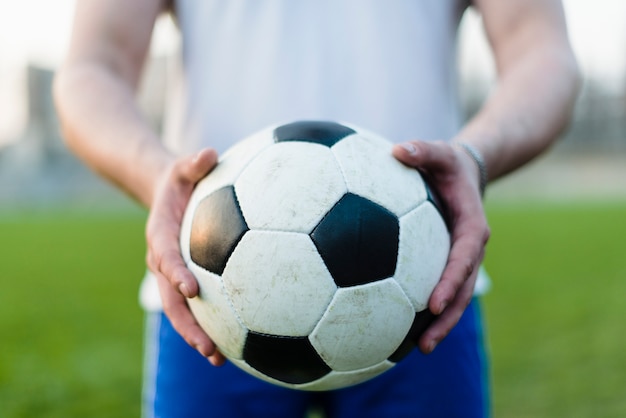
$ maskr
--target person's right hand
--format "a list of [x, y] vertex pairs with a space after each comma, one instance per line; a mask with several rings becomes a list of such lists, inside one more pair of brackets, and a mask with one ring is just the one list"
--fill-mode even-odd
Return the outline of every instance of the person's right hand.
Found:
[[186, 299], [196, 297], [199, 292], [198, 284], [192, 273], [188, 270], [181, 254], [179, 239], [182, 220], [186, 208], [195, 185], [213, 169], [217, 163], [217, 152], [207, 148], [190, 157], [184, 157], [173, 161], [158, 181], [146, 228], [147, 250], [147, 261], [148, 267], [156, 277], [165, 313], [176, 330], [186, 342], [197, 350], [214, 365], [222, 365], [226, 359], [217, 349], [214, 343], [202, 329], [189, 309]]

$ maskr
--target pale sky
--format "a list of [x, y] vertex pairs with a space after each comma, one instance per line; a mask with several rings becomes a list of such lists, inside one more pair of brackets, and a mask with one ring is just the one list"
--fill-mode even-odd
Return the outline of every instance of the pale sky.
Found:
[[[53, 68], [61, 61], [70, 36], [74, 0], [0, 0], [0, 143], [18, 136], [24, 124], [25, 113], [23, 72], [19, 71], [27, 61]], [[572, 43], [582, 66], [587, 75], [615, 84], [619, 87], [623, 86], [622, 76], [626, 66], [626, 0], [564, 0], [566, 12]], [[461, 64], [466, 72], [479, 72], [488, 76], [492, 75], [491, 60], [479, 27], [479, 19], [474, 15], [470, 15], [464, 25], [465, 45], [472, 44], [472, 54], [471, 59], [466, 52], [461, 54]], [[172, 47], [171, 35], [172, 27], [163, 21], [156, 33], [156, 40], [153, 50], [163, 52]]]

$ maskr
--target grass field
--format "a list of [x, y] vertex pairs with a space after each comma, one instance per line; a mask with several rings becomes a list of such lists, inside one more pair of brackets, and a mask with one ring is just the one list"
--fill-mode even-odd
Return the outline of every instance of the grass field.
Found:
[[566, 205], [554, 207], [530, 207], [522, 210], [495, 208], [489, 210], [490, 223], [494, 232], [489, 246], [486, 264], [494, 283], [492, 291], [486, 298], [486, 310], [492, 345], [495, 407], [496, 417], [626, 417], [626, 302], [626, 205]]
[[13, 216], [0, 220], [0, 277], [3, 283], [0, 298], [0, 416], [8, 418], [27, 417], [139, 417], [142, 331], [142, 314], [137, 304], [138, 283], [143, 273], [143, 220], [139, 217], [71, 217], [67, 215], [48, 217], [38, 215], [33, 217]]
[[[485, 263], [493, 279], [493, 289], [484, 300], [493, 362], [492, 366], [495, 417], [626, 417], [626, 302], [626, 204], [587, 204], [548, 206], [537, 204], [522, 208], [511, 206], [489, 206], [488, 211], [493, 233]], [[12, 213], [0, 217], [0, 416], [4, 418], [49, 417], [131, 417], [139, 415], [142, 315], [137, 303], [137, 290], [143, 271], [143, 218], [139, 215], [89, 215], [81, 214], [32, 215]]]

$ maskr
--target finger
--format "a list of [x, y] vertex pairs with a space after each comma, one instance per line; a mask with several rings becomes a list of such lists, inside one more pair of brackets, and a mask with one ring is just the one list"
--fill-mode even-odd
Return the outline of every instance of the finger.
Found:
[[146, 238], [148, 245], [148, 252], [149, 256], [148, 260], [150, 269], [155, 273], [163, 274], [170, 282], [172, 286], [179, 290], [181, 294], [188, 298], [196, 296], [198, 291], [198, 286], [194, 277], [187, 267], [182, 257], [179, 244], [180, 234], [180, 219], [182, 216], [176, 208], [168, 209], [170, 208], [161, 206], [155, 207], [151, 213], [146, 230]]
[[195, 184], [209, 173], [215, 166], [217, 164], [218, 158], [216, 151], [210, 148], [206, 148], [193, 155], [180, 161], [181, 165], [179, 169], [180, 178]]
[[467, 226], [463, 225], [458, 228], [467, 230], [458, 232], [458, 236], [454, 238], [446, 266], [442, 274], [440, 281], [434, 289], [429, 302], [429, 307], [432, 312], [437, 315], [441, 314], [454, 299], [461, 288], [477, 271], [483, 259], [485, 245], [488, 238], [488, 228], [486, 235], [482, 226]]
[[161, 274], [156, 275], [158, 282], [164, 310], [171, 323], [174, 328], [189, 345], [193, 347], [212, 362], [214, 361], [219, 364], [221, 355], [217, 354], [216, 346], [200, 326], [190, 311], [185, 298], [171, 289], [168, 281]]
[[[198, 283], [192, 273], [190, 272], [180, 254], [180, 250], [178, 245], [174, 245], [176, 241], [171, 244], [164, 244], [166, 248], [161, 248], [157, 250], [157, 246], [149, 252], [149, 256], [148, 265], [153, 273], [163, 275], [169, 282], [171, 286], [178, 290], [181, 295], [187, 298], [192, 298], [197, 296], [199, 291]], [[178, 236], [174, 239], [178, 240]]]
[[148, 255], [147, 259], [150, 270], [157, 274], [162, 274], [168, 279], [171, 285], [177, 289], [183, 295], [188, 298], [196, 297], [199, 289], [194, 276], [188, 269], [181, 255], [179, 244], [179, 230], [178, 223], [170, 221], [166, 218], [158, 221], [155, 215], [150, 221], [147, 229]]
[[226, 357], [220, 352], [216, 348], [215, 353], [215, 354], [208, 357], [209, 362], [214, 366], [218, 367], [224, 365], [226, 361]]
[[463, 285], [450, 305], [437, 318], [421, 336], [418, 345], [421, 351], [426, 354], [431, 353], [435, 348], [450, 332], [459, 321], [465, 310], [471, 301], [478, 271], [476, 270], [472, 275]]
[[431, 172], [438, 172], [448, 170], [455, 165], [456, 159], [456, 154], [450, 145], [442, 141], [410, 141], [393, 146], [392, 154], [400, 161], [410, 166], [419, 168]]

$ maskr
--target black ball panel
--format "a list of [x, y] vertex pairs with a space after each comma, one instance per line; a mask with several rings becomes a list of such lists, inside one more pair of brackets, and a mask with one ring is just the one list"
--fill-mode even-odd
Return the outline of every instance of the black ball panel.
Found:
[[397, 363], [412, 351], [417, 346], [419, 338], [428, 327], [437, 317], [428, 309], [423, 310], [423, 311], [416, 313], [413, 323], [404, 340], [398, 348], [388, 359], [392, 362]]
[[308, 383], [323, 377], [331, 371], [314, 349], [307, 337], [287, 337], [262, 334], [250, 331], [247, 336], [243, 352], [243, 358], [251, 367], [268, 376], [285, 383], [296, 384]]
[[280, 126], [275, 129], [274, 134], [275, 142], [296, 141], [311, 142], [326, 146], [331, 147], [345, 137], [356, 133], [354, 130], [343, 125], [334, 122], [320, 121], [300, 121]]
[[211, 272], [216, 274], [221, 275], [231, 254], [245, 232], [249, 229], [244, 219], [235, 194], [234, 186], [227, 186], [212, 193], [205, 198], [197, 205], [192, 222], [190, 241], [190, 254], [193, 262]]
[[326, 215], [315, 229], [311, 232], [311, 237], [337, 285], [341, 287], [348, 287], [372, 282], [393, 276], [396, 266], [399, 241], [399, 222], [396, 216], [385, 208], [357, 195], [346, 193]]

